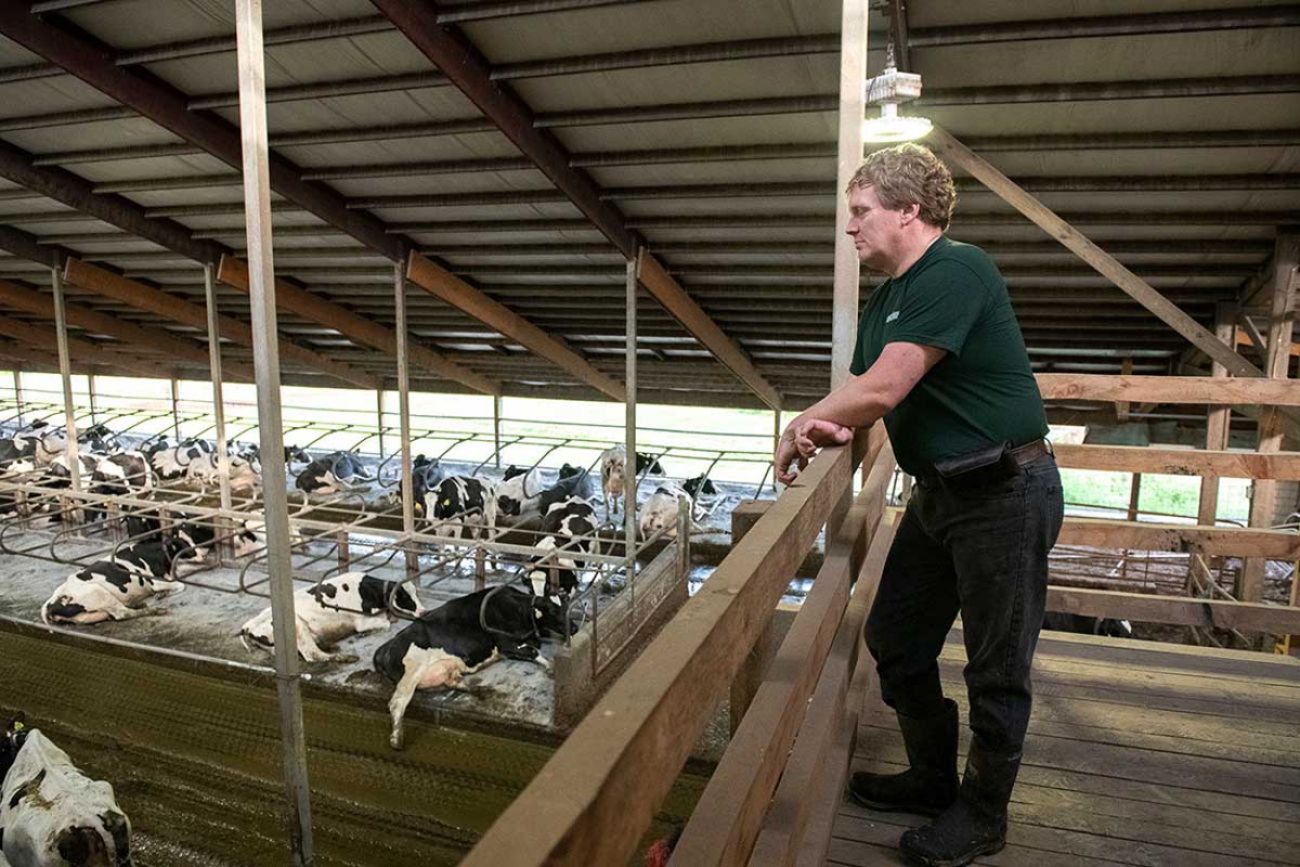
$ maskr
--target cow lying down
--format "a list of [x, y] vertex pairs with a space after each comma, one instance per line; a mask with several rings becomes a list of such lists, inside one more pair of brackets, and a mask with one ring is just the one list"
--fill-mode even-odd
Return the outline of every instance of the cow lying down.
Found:
[[395, 750], [403, 747], [402, 718], [416, 690], [441, 687], [469, 691], [461, 679], [503, 658], [535, 662], [550, 672], [551, 664], [541, 653], [542, 638], [550, 634], [565, 635], [566, 625], [562, 609], [547, 597], [537, 597], [504, 584], [454, 599], [422, 615], [375, 651], [372, 664], [379, 673], [397, 685], [388, 704], [393, 723], [389, 743]]
[[[387, 629], [394, 620], [387, 606], [389, 594], [393, 594], [394, 607], [414, 617], [420, 617], [425, 611], [411, 592], [402, 586], [358, 572], [348, 572], [327, 579], [310, 588], [298, 591], [294, 596], [297, 648], [301, 657], [308, 662], [330, 661], [355, 662], [356, 655], [331, 652], [322, 649], [354, 635]], [[272, 613], [268, 607], [241, 626], [240, 639], [249, 650], [254, 646], [268, 650], [274, 647]]]
[[130, 848], [130, 821], [117, 805], [111, 784], [89, 779], [80, 772], [65, 753], [45, 737], [39, 730], [26, 728], [20, 718], [9, 720], [0, 748], [0, 779], [4, 779], [0, 799], [0, 850], [11, 865], [23, 867], [128, 867], [132, 864]]
[[56, 588], [41, 610], [42, 621], [48, 624], [66, 623], [86, 625], [112, 620], [121, 621], [148, 615], [165, 613], [165, 609], [148, 609], [144, 604], [153, 596], [178, 592], [184, 589], [184, 583], [169, 580], [150, 574], [157, 565], [170, 565], [170, 558], [165, 547], [174, 543], [153, 542], [137, 545], [141, 570], [136, 571], [122, 559], [125, 548], [116, 561], [98, 561], [74, 573]]

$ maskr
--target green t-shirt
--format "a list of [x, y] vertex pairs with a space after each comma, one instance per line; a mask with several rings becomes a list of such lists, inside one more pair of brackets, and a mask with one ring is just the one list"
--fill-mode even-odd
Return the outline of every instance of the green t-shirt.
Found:
[[991, 258], [982, 249], [941, 237], [901, 276], [884, 281], [873, 293], [862, 312], [851, 372], [858, 376], [869, 369], [889, 342], [906, 342], [946, 349], [947, 353], [884, 419], [900, 467], [914, 476], [929, 470], [936, 460], [973, 451], [1001, 441], [1019, 445], [1044, 437], [1048, 431], [1042, 400], [1004, 281]]

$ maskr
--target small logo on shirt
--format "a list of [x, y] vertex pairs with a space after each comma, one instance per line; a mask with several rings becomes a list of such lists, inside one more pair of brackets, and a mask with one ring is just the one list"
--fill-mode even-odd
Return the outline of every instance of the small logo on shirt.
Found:
[[894, 311], [886, 316], [885, 323], [887, 324], [891, 323], [899, 318], [900, 311]]

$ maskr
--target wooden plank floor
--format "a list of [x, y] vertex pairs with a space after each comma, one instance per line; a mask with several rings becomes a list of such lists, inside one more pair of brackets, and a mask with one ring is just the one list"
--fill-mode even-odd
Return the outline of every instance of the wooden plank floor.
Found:
[[[1045, 633], [1035, 663], [1035, 704], [1020, 777], [1012, 799], [1007, 849], [975, 863], [1018, 867], [1113, 864], [1182, 867], [1234, 865], [1300, 864], [1300, 661], [1261, 654]], [[876, 813], [846, 801], [837, 818], [827, 863], [835, 865], [882, 865], [903, 863], [895, 848], [901, 831], [925, 821], [908, 815]], [[861, 720], [853, 769], [894, 772], [906, 766], [905, 754], [893, 714], [873, 695]], [[961, 705], [961, 764], [969, 741], [960, 630], [953, 630], [941, 661], [944, 690]]]

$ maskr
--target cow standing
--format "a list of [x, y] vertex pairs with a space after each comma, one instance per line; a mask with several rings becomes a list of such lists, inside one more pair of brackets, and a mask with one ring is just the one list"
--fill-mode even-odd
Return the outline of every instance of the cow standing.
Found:
[[0, 747], [0, 842], [0, 851], [13, 867], [131, 867], [131, 824], [116, 802], [111, 784], [87, 778], [72, 762], [68, 755], [45, 737], [39, 729], [27, 729], [20, 716], [9, 720]]
[[569, 635], [561, 608], [545, 597], [537, 598], [508, 586], [498, 586], [454, 599], [431, 611], [426, 612], [374, 651], [373, 668], [397, 685], [389, 702], [392, 725], [389, 745], [398, 750], [403, 746], [402, 718], [416, 690], [442, 688], [467, 690], [461, 679], [503, 658], [534, 662], [550, 672], [551, 664], [541, 653], [542, 638], [550, 634]]
[[[390, 594], [395, 608], [413, 617], [419, 617], [424, 611], [415, 596], [403, 586], [359, 572], [348, 572], [325, 580], [295, 593], [296, 642], [299, 655], [307, 662], [355, 662], [356, 655], [325, 651], [321, 645], [333, 645], [349, 636], [388, 629], [394, 618], [388, 606]], [[251, 650], [250, 643], [267, 651], [274, 648], [272, 613], [268, 607], [241, 626], [240, 636], [246, 648]]]
[[620, 445], [605, 451], [601, 457], [601, 473], [602, 495], [604, 502], [604, 518], [607, 523], [610, 519], [611, 509], [616, 513], [619, 509], [620, 502], [624, 499], [626, 484], [626, 449]]
[[434, 530], [440, 535], [451, 535], [460, 538], [488, 538], [496, 522], [497, 501], [494, 488], [490, 482], [476, 477], [452, 476], [442, 480], [435, 489], [426, 494], [425, 513], [435, 523]]
[[[543, 519], [541, 527], [542, 536], [535, 547], [543, 552], [531, 560], [526, 576], [526, 581], [535, 596], [552, 596], [557, 604], [577, 589], [581, 570], [586, 566], [585, 562], [572, 555], [589, 551], [594, 542], [596, 527], [594, 508], [582, 497], [571, 497], [564, 501], [552, 504]], [[554, 564], [554, 582], [552, 578], [552, 564]]]

